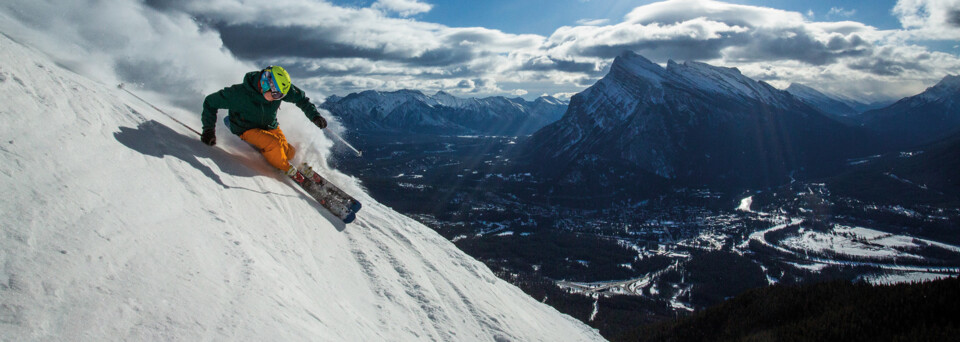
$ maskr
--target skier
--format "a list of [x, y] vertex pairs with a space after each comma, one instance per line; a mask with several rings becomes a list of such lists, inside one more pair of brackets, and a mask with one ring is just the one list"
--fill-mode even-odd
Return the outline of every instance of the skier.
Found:
[[319, 128], [324, 129], [328, 124], [302, 90], [292, 84], [288, 73], [281, 66], [271, 66], [262, 70], [249, 72], [245, 75], [242, 83], [227, 87], [206, 97], [203, 104], [201, 142], [211, 146], [216, 144], [215, 126], [218, 109], [228, 109], [228, 116], [223, 119], [229, 129], [243, 140], [257, 148], [270, 164], [300, 183], [304, 182], [304, 175], [289, 163], [297, 152], [287, 141], [283, 133], [278, 126], [277, 115], [281, 100], [293, 103]]

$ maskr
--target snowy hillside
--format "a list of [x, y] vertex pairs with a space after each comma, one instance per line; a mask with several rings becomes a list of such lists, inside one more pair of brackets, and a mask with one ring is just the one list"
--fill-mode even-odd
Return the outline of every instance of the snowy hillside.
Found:
[[[525, 295], [428, 228], [373, 201], [352, 178], [327, 168], [321, 173], [366, 204], [356, 223], [345, 226], [271, 169], [261, 157], [220, 126], [218, 147], [203, 146], [193, 133], [111, 85], [101, 84], [62, 69], [47, 57], [0, 34], [0, 88], [5, 97], [0, 106], [0, 187], [5, 195], [0, 200], [0, 341], [112, 340], [359, 341], [552, 341], [603, 340], [593, 329]], [[305, 159], [323, 160], [331, 144], [291, 105], [280, 112], [280, 123]], [[199, 108], [183, 110], [156, 103], [184, 122], [199, 125]]]

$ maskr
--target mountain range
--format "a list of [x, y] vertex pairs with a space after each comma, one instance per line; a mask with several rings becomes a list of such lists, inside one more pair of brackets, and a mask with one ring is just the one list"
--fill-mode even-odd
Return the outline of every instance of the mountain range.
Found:
[[357, 131], [438, 134], [527, 135], [560, 118], [566, 110], [567, 103], [551, 96], [543, 96], [529, 102], [521, 98], [494, 97], [480, 98], [461, 98], [442, 91], [430, 96], [415, 90], [401, 90], [390, 92], [370, 91], [353, 93], [344, 97], [330, 96], [319, 107], [328, 110], [349, 128]]
[[572, 97], [569, 103], [547, 96], [531, 101], [501, 97], [463, 99], [442, 91], [430, 96], [414, 89], [389, 92], [366, 91], [342, 97], [331, 96], [321, 105], [355, 131], [449, 134], [532, 135], [518, 146], [516, 160], [546, 175], [574, 185], [589, 178], [602, 180], [631, 179], [649, 185], [663, 180], [691, 185], [760, 187], [781, 184], [795, 177], [829, 175], [840, 171], [847, 159], [911, 148], [943, 138], [960, 128], [960, 76], [949, 76], [922, 93], [877, 110], [887, 102], [865, 103], [793, 83], [785, 91], [743, 75], [739, 70], [694, 62], [677, 63], [669, 60], [665, 68], [628, 50], [615, 59], [608, 74], [595, 84]]

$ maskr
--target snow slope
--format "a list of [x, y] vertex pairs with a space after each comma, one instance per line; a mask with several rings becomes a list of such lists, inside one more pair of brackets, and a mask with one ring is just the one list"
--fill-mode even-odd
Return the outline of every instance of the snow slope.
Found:
[[[275, 172], [256, 154], [221, 127], [215, 149], [201, 144], [193, 133], [115, 87], [97, 83], [61, 68], [42, 54], [0, 35], [0, 121], [0, 226], [0, 341], [114, 340], [375, 341], [554, 341], [603, 340], [595, 330], [525, 295], [428, 228], [375, 202], [349, 177], [327, 168], [322, 173], [366, 204], [356, 223], [344, 226]], [[299, 141], [300, 156], [324, 158], [330, 146], [294, 107], [286, 106], [279, 119], [292, 141]], [[196, 111], [171, 109], [167, 112], [198, 127], [199, 103]]]

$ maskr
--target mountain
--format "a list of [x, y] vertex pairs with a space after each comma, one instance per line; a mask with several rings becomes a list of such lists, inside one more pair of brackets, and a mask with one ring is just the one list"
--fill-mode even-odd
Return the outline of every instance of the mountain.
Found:
[[836, 118], [848, 118], [860, 113], [851, 106], [840, 99], [826, 95], [817, 90], [801, 84], [794, 83], [784, 90], [795, 96], [802, 101], [813, 107], [833, 116]]
[[786, 182], [791, 174], [833, 172], [848, 156], [863, 153], [857, 149], [868, 139], [862, 132], [836, 121], [784, 91], [778, 90], [766, 83], [749, 79], [734, 68], [717, 67], [695, 62], [679, 64], [672, 61], [664, 68], [628, 50], [615, 59], [608, 74], [594, 85], [573, 97], [563, 118], [535, 133], [525, 144], [524, 150], [545, 173], [562, 178], [584, 173], [579, 170], [586, 165], [595, 170], [634, 168], [685, 184], [731, 186], [761, 186]]
[[[3, 229], [0, 250], [0, 341], [120, 340], [350, 341], [421, 340], [464, 341], [603, 341], [596, 331], [523, 293], [432, 230], [374, 201], [353, 178], [318, 164], [321, 174], [366, 204], [356, 223], [345, 226], [272, 168], [255, 152], [221, 126], [219, 143], [214, 148], [201, 144], [195, 134], [123, 91], [65, 70], [46, 56], [0, 35], [0, 90], [13, 95], [1, 102], [0, 149], [0, 224]], [[290, 115], [280, 123], [302, 159], [322, 162], [329, 153], [329, 142], [301, 115]], [[178, 109], [153, 101], [184, 123], [199, 125], [199, 113], [193, 109]]]
[[414, 90], [402, 90], [391, 92], [381, 92], [372, 90], [341, 97], [331, 96], [320, 107], [326, 109], [339, 118], [350, 129], [372, 132], [387, 132], [443, 134], [527, 135], [560, 118], [566, 110], [567, 103], [549, 96], [543, 96], [531, 102], [519, 98], [509, 99], [504, 97], [472, 98], [460, 98], [442, 91], [430, 96]]
[[960, 76], [947, 76], [934, 86], [917, 95], [905, 98], [885, 108], [869, 111], [862, 114], [863, 126], [879, 134], [900, 148], [909, 148], [924, 143], [941, 139], [951, 132], [960, 128]]

